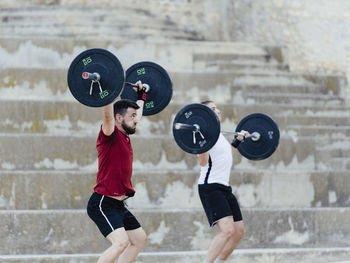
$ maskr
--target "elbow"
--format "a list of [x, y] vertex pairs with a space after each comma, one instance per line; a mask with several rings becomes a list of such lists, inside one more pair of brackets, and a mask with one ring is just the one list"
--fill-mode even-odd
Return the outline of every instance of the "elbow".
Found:
[[104, 114], [103, 119], [106, 123], [113, 123], [114, 121], [114, 116], [110, 114]]
[[205, 160], [199, 160], [199, 165], [201, 166], [203, 166], [207, 165], [208, 162]]
[[208, 161], [209, 161], [209, 157], [208, 153], [206, 153], [198, 155], [198, 159], [200, 166], [204, 166], [207, 165]]

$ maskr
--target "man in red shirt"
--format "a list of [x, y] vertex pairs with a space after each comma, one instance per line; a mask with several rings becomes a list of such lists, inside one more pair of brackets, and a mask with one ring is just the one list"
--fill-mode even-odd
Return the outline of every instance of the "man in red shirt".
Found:
[[143, 106], [146, 99], [146, 94], [142, 88], [142, 84], [139, 80], [136, 84], [139, 86], [136, 90], [138, 95], [138, 99], [136, 103], [129, 100], [119, 100], [114, 105], [110, 104], [102, 108], [103, 121], [97, 141], [96, 147], [98, 152], [98, 165], [97, 182], [94, 188], [94, 192], [90, 198], [87, 207], [87, 212], [89, 216], [95, 223], [101, 232], [112, 244], [98, 259], [98, 263], [114, 263], [118, 257], [118, 263], [126, 263], [133, 262], [145, 245], [147, 241], [147, 236], [139, 223], [132, 213], [125, 207], [124, 202], [125, 199], [134, 195], [135, 191], [132, 186], [131, 180], [132, 172], [133, 152], [130, 141], [129, 135], [135, 133], [136, 127], [142, 116]]

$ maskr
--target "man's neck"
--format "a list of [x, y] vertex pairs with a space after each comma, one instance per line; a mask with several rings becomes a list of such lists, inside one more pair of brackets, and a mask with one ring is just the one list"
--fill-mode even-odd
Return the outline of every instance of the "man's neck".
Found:
[[121, 125], [116, 124], [117, 129], [125, 135], [129, 135], [128, 134], [123, 128]]

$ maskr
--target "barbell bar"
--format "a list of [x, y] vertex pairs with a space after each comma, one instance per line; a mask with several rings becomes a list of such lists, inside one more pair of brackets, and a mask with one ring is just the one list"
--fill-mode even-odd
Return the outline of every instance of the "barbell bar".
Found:
[[[101, 77], [99, 73], [96, 72], [92, 73], [87, 72], [83, 72], [82, 74], [82, 78], [85, 79], [87, 79], [93, 81], [100, 81]], [[127, 85], [134, 87], [140, 87], [137, 84], [125, 81], [124, 84]], [[150, 90], [150, 86], [148, 84], [144, 83], [142, 85], [144, 88], [146, 93], [147, 92]]]
[[[234, 136], [241, 136], [247, 139], [247, 138], [251, 138], [252, 140], [256, 141], [260, 139], [260, 135], [259, 132], [254, 132], [250, 134], [247, 136], [245, 136], [245, 134], [241, 132], [222, 131], [220, 131], [224, 134], [228, 134]], [[191, 124], [193, 125], [182, 123], [175, 123], [174, 128], [177, 130], [181, 129], [185, 129], [190, 130], [194, 132], [199, 132], [200, 130], [200, 126], [197, 124]]]

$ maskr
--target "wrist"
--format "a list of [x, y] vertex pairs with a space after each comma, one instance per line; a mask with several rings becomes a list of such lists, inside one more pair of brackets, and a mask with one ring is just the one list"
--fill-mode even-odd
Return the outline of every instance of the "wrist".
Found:
[[141, 100], [146, 101], [147, 97], [146, 92], [142, 91], [141, 91], [137, 93], [137, 100]]
[[231, 145], [235, 148], [239, 148], [238, 147], [241, 142], [241, 141], [236, 138], [232, 141]]

